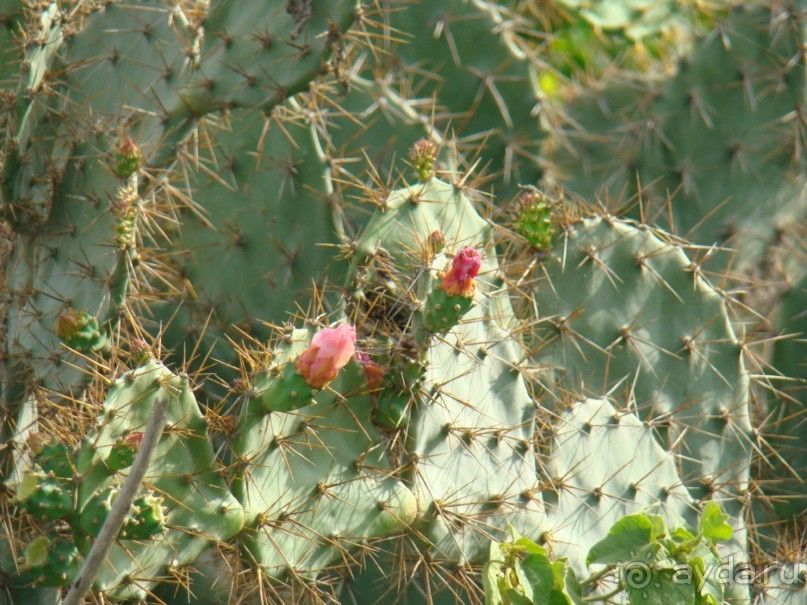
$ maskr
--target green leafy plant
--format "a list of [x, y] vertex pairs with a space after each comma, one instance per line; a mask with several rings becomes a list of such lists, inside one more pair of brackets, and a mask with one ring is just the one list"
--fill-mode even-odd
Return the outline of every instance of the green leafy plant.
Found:
[[642, 513], [625, 516], [612, 526], [606, 537], [592, 546], [587, 557], [587, 564], [599, 568], [587, 578], [579, 580], [565, 558], [552, 559], [547, 549], [526, 538], [514, 535], [511, 542], [491, 544], [490, 558], [485, 567], [483, 578], [487, 605], [579, 605], [592, 602], [618, 603], [626, 597], [631, 605], [721, 605], [724, 601], [724, 588], [717, 573], [722, 562], [716, 545], [731, 538], [733, 530], [717, 504], [710, 502], [705, 505], [696, 532], [682, 526], [669, 530], [662, 516]]
[[483, 578], [487, 605], [519, 605], [556, 603], [566, 605], [582, 605], [582, 587], [565, 557], [551, 561], [547, 549], [526, 538], [513, 536], [513, 542], [491, 543], [490, 560], [484, 565]]

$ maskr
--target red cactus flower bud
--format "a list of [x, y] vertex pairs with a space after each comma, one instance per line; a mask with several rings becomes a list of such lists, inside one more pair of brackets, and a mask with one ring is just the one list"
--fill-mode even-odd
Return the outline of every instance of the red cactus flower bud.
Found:
[[348, 324], [343, 324], [335, 328], [325, 328], [315, 334], [310, 345], [300, 356], [296, 361], [295, 366], [298, 372], [312, 388], [320, 389], [336, 378], [340, 369], [348, 363], [355, 353], [356, 332], [354, 327]]
[[442, 288], [448, 296], [454, 296], [458, 295], [468, 298], [473, 297], [474, 285], [474, 279], [477, 275], [481, 267], [481, 255], [474, 247], [467, 247], [456, 254], [448, 271], [442, 274]]
[[138, 450], [143, 440], [144, 436], [144, 432], [133, 432], [128, 434], [122, 438], [121, 442], [125, 445], [136, 451]]

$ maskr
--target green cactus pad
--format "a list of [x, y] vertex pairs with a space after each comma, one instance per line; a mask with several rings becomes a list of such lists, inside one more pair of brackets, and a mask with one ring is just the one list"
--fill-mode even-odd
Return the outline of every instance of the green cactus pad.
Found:
[[651, 508], [655, 514], [663, 514], [671, 528], [680, 525], [683, 520], [694, 521], [697, 515], [694, 503], [679, 476], [674, 455], [660, 446], [655, 437], [653, 428], [641, 420], [630, 410], [616, 408], [607, 400], [587, 399], [573, 404], [560, 412], [546, 467], [551, 482], [544, 494], [548, 509], [549, 530], [541, 538], [557, 557], [568, 557], [575, 571], [582, 577], [588, 576], [586, 557], [591, 546], [607, 535], [611, 527], [623, 516]]
[[0, 571], [3, 575], [5, 585], [0, 593], [0, 605], [60, 605], [62, 601], [61, 596], [61, 590], [54, 588], [33, 587], [32, 583], [34, 579], [26, 572], [36, 565], [40, 565], [46, 561], [51, 545], [51, 539], [43, 535], [30, 541], [23, 550], [19, 547], [13, 549], [7, 536], [1, 536], [0, 541]]
[[[374, 38], [375, 49], [361, 54], [363, 70], [352, 76], [346, 92], [335, 83], [328, 92], [329, 100], [322, 104], [325, 113], [320, 131], [328, 154], [338, 159], [347, 157], [372, 163], [374, 173], [399, 177], [391, 168], [397, 152], [425, 136], [439, 144], [441, 154], [451, 168], [467, 169], [479, 158], [489, 173], [500, 177], [498, 194], [504, 198], [516, 193], [518, 183], [535, 183], [541, 175], [537, 160], [542, 136], [538, 118], [532, 115], [537, 103], [529, 46], [518, 34], [527, 22], [500, 3], [481, 0], [417, 0], [388, 13], [386, 27], [405, 34]], [[362, 186], [345, 189], [346, 200], [365, 199], [368, 193]], [[366, 210], [361, 208], [351, 217], [362, 223], [366, 222]], [[334, 177], [340, 182], [345, 180], [345, 169], [337, 164]], [[410, 37], [415, 31], [425, 34]], [[355, 179], [365, 184], [367, 178]]]
[[[161, 1], [147, 0], [135, 6], [115, 2], [97, 6], [85, 15], [63, 10], [53, 3], [50, 29], [57, 38], [41, 48], [54, 57], [43, 57], [38, 78], [47, 84], [52, 94], [32, 98], [23, 129], [31, 143], [13, 180], [7, 180], [8, 195], [37, 210], [36, 230], [26, 229], [9, 264], [8, 281], [15, 294], [10, 314], [9, 347], [12, 351], [11, 384], [25, 383], [25, 376], [34, 375], [40, 384], [62, 393], [83, 381], [80, 358], [63, 351], [55, 335], [59, 319], [69, 308], [84, 309], [97, 318], [104, 317], [120, 297], [115, 294], [121, 283], [114, 245], [117, 224], [109, 206], [121, 184], [114, 169], [114, 152], [121, 132], [135, 131], [150, 153], [163, 135], [160, 113], [177, 107], [176, 81], [188, 66], [182, 20]], [[104, 344], [94, 338], [88, 342], [83, 339], [67, 343], [80, 349], [97, 349]], [[72, 31], [66, 44], [62, 37], [63, 28]], [[28, 143], [20, 141], [22, 150]]]
[[398, 430], [406, 427], [410, 419], [411, 411], [412, 394], [408, 391], [392, 392], [384, 390], [378, 394], [374, 406], [373, 421], [383, 429], [390, 430]]
[[165, 527], [165, 521], [163, 499], [149, 495], [136, 498], [132, 505], [133, 510], [122, 526], [119, 536], [120, 540], [145, 540], [153, 538], [162, 532]]
[[424, 99], [436, 94], [445, 107], [440, 106], [434, 118], [440, 128], [450, 126], [458, 136], [458, 147], [469, 157], [465, 160], [470, 164], [470, 158], [482, 157], [491, 172], [500, 176], [503, 182], [498, 192], [503, 198], [514, 192], [516, 184], [537, 182], [539, 174], [536, 159], [541, 137], [537, 119], [532, 113], [537, 103], [529, 46], [517, 33], [525, 21], [500, 3], [481, 0], [438, 2], [422, 0], [404, 10], [392, 12], [392, 26], [403, 32], [428, 32], [427, 36], [413, 38], [397, 45], [394, 52], [413, 77], [431, 70], [430, 77], [423, 79], [418, 95]]
[[[70, 144], [53, 144], [58, 126], [52, 118], [48, 92], [54, 78], [53, 64], [64, 43], [62, 15], [56, 2], [32, 7], [23, 23], [21, 3], [12, 3], [18, 6], [0, 13], [26, 33], [19, 37], [29, 43], [10, 52], [9, 46], [1, 46], [4, 56], [24, 57], [18, 66], [25, 65], [27, 69], [19, 71], [16, 93], [16, 103], [2, 111], [14, 125], [4, 142], [3, 181], [0, 191], [0, 200], [3, 214], [17, 226], [24, 228], [40, 225], [50, 211], [57, 175], [64, 168]], [[0, 34], [0, 41], [9, 42], [8, 38]], [[0, 79], [6, 71], [0, 66]]]
[[[19, 28], [24, 22], [24, 6], [17, 0], [1, 0], [0, 5], [0, 14], [3, 18], [0, 22], [0, 48], [9, 49], [13, 47], [13, 40]], [[10, 53], [10, 56], [4, 56], [0, 62], [0, 88], [14, 87], [18, 82], [19, 74], [19, 57]]]
[[[30, 9], [38, 33], [28, 46], [29, 79], [18, 97], [22, 110], [15, 150], [3, 163], [2, 209], [30, 236], [18, 244], [8, 270], [9, 288], [15, 293], [10, 318], [8, 345], [12, 355], [11, 384], [22, 392], [34, 381], [61, 393], [81, 382], [80, 363], [60, 364], [59, 347], [53, 333], [58, 318], [70, 305], [101, 317], [108, 311], [108, 301], [117, 302], [115, 260], [109, 246], [117, 227], [110, 220], [108, 204], [120, 184], [115, 157], [121, 135], [131, 135], [142, 150], [145, 166], [172, 166], [185, 140], [199, 131], [201, 114], [231, 106], [252, 106], [260, 96], [265, 112], [301, 88], [323, 68], [323, 61], [354, 16], [355, 3], [330, 0], [307, 19], [286, 13], [282, 1], [271, 9], [260, 3], [216, 2], [206, 18], [204, 39], [182, 7], [169, 6], [161, 0], [147, 0], [133, 4], [116, 2], [93, 5], [92, 10], [61, 10], [57, 3]], [[164, 192], [166, 182], [147, 182], [140, 193]], [[215, 91], [197, 78], [222, 81]], [[248, 64], [256, 72], [245, 78], [239, 66]], [[264, 243], [266, 232], [264, 228], [253, 241]], [[15, 405], [27, 394], [12, 392]], [[253, 19], [244, 19], [244, 10], [253, 12]], [[241, 77], [241, 86], [234, 86], [232, 77]], [[239, 274], [228, 269], [217, 276]], [[227, 326], [234, 321], [230, 315], [223, 320]], [[240, 55], [258, 50], [256, 57]], [[252, 140], [260, 139], [261, 127]]]
[[[422, 347], [422, 382], [415, 391], [405, 432], [405, 446], [410, 461], [403, 474], [412, 483], [423, 517], [417, 528], [424, 548], [434, 559], [462, 565], [486, 558], [490, 536], [506, 534], [508, 522], [526, 534], [535, 534], [544, 523], [536, 488], [537, 477], [530, 446], [535, 409], [518, 366], [524, 354], [511, 336], [515, 323], [506, 293], [496, 291], [500, 278], [489, 225], [479, 216], [461, 188], [434, 178], [425, 183], [392, 192], [360, 237], [352, 266], [354, 275], [365, 275], [365, 295], [356, 302], [357, 328], [374, 337], [389, 331], [393, 353], [409, 335]], [[483, 261], [471, 307], [459, 324], [443, 335], [419, 331], [417, 321], [411, 322], [405, 311], [415, 314], [419, 303], [410, 299], [430, 297], [438, 271], [444, 269], [454, 252], [471, 245], [481, 253]], [[423, 257], [429, 240], [436, 231], [442, 232], [446, 250], [431, 259]], [[377, 297], [387, 297], [386, 314], [378, 314]], [[404, 337], [395, 335], [395, 330], [403, 330]], [[377, 276], [387, 274], [382, 282]]]
[[[138, 447], [137, 442], [137, 436], [133, 439], [128, 436], [124, 436], [114, 445], [113, 445], [109, 454], [104, 461], [107, 468], [111, 471], [116, 472], [127, 468], [131, 466], [136, 455]], [[142, 432], [139, 436], [142, 437]]]
[[183, 101], [196, 113], [205, 113], [218, 109], [238, 107], [254, 107], [267, 110], [300, 91], [322, 70], [325, 58], [340, 42], [341, 37], [354, 18], [358, 3], [348, 0], [325, 0], [318, 3], [315, 11], [308, 2], [271, 3], [242, 2], [223, 0], [213, 6], [205, 21], [205, 40], [200, 52], [201, 59], [190, 82], [182, 91]]
[[[165, 522], [164, 511], [161, 498], [155, 498], [152, 494], [136, 498], [132, 505], [132, 510], [125, 520], [118, 535], [118, 540], [146, 540], [154, 537], [163, 531]], [[98, 491], [84, 506], [79, 515], [79, 528], [84, 534], [93, 538], [97, 536], [106, 520], [118, 490], [108, 486]]]
[[83, 506], [78, 516], [78, 527], [82, 533], [93, 538], [97, 536], [106, 520], [111, 509], [112, 503], [117, 490], [110, 486], [98, 490]]
[[[88, 170], [93, 179], [85, 180], [86, 173], [73, 166], [63, 178], [61, 191], [77, 191], [66, 203], [56, 204], [51, 211], [49, 222], [29, 236], [17, 238], [15, 250], [6, 267], [8, 285], [13, 294], [8, 315], [8, 349], [10, 353], [7, 380], [12, 389], [8, 397], [13, 404], [20, 404], [27, 393], [26, 377], [35, 377], [38, 384], [57, 393], [66, 393], [87, 379], [82, 369], [85, 357], [93, 358], [96, 354], [86, 352], [104, 349], [109, 343], [109, 334], [100, 324], [116, 303], [113, 292], [118, 285], [119, 260], [128, 267], [128, 261], [117, 256], [113, 242], [116, 236], [115, 218], [108, 204], [121, 182], [102, 167]], [[60, 322], [65, 329], [66, 344], [86, 353], [82, 355], [69, 351], [58, 336]], [[79, 148], [80, 153], [92, 154], [93, 145]], [[75, 310], [86, 310], [86, 314]]]
[[28, 567], [25, 572], [33, 579], [35, 584], [48, 587], [58, 587], [70, 585], [75, 579], [81, 568], [82, 559], [77, 547], [70, 541], [59, 537], [53, 538], [41, 537], [30, 544], [26, 550], [25, 556]]
[[425, 328], [432, 332], [446, 332], [453, 328], [470, 309], [473, 303], [473, 299], [459, 295], [449, 296], [441, 288], [436, 288], [427, 298], [423, 312]]
[[71, 452], [67, 446], [56, 441], [52, 441], [44, 446], [33, 458], [34, 462], [46, 473], [51, 473], [55, 476], [62, 479], [71, 479], [73, 476], [73, 462], [71, 459]]
[[[608, 217], [585, 220], [568, 228], [565, 236], [536, 272], [537, 281], [529, 307], [538, 310], [533, 344], [534, 362], [550, 371], [552, 378], [543, 382], [556, 396], [571, 393], [579, 396], [612, 394], [622, 407], [628, 407], [652, 426], [663, 448], [676, 447], [682, 481], [694, 499], [718, 499], [741, 531], [743, 506], [737, 495], [747, 491], [752, 444], [749, 410], [749, 376], [745, 369], [742, 349], [731, 327], [724, 298], [702, 276], [677, 243], [663, 240], [665, 234]], [[740, 531], [732, 546], [744, 552], [744, 534]]]
[[[382, 438], [370, 420], [373, 403], [366, 391], [364, 371], [356, 362], [350, 362], [327, 388], [335, 394], [327, 400], [287, 413], [267, 412], [258, 399], [248, 399], [243, 407], [237, 437], [233, 443], [237, 472], [231, 488], [245, 507], [246, 527], [241, 537], [249, 561], [261, 567], [270, 577], [283, 578], [289, 573], [314, 576], [340, 560], [340, 549], [350, 548], [360, 540], [392, 534], [410, 525], [417, 517], [417, 504], [411, 492], [395, 478], [382, 448], [376, 447]], [[277, 350], [274, 358], [277, 363], [287, 363], [308, 347], [312, 334], [310, 330], [295, 330]]]
[[[171, 528], [161, 534], [153, 534], [161, 523], [161, 511], [152, 507], [153, 498], [143, 493], [139, 514], [135, 509], [128, 524], [127, 535], [111, 547], [94, 585], [110, 598], [121, 599], [143, 598], [148, 587], [168, 574], [167, 566], [177, 567], [190, 563], [210, 544], [230, 538], [239, 532], [243, 521], [243, 510], [230, 492], [220, 473], [204, 420], [186, 378], [175, 376], [159, 362], [152, 360], [144, 365], [121, 376], [109, 390], [95, 429], [89, 436], [79, 456], [78, 467], [84, 478], [79, 487], [78, 505], [80, 511], [107, 489], [117, 487], [127, 474], [125, 469], [112, 476], [104, 463], [122, 437], [144, 429], [157, 397], [169, 397], [167, 426], [151, 459], [144, 482], [154, 497], [163, 499], [165, 524]], [[137, 583], [126, 582], [126, 577], [139, 577]]]
[[340, 35], [353, 19], [355, 3], [330, 0], [308, 19], [296, 24], [293, 15], [287, 13], [281, 2], [269, 8], [265, 4], [224, 1], [215, 3], [205, 17], [204, 37], [186, 13], [155, 0], [147, 0], [136, 4], [108, 3], [96, 8], [86, 20], [80, 33], [72, 36], [61, 52], [59, 68], [65, 72], [63, 85], [70, 93], [69, 103], [64, 109], [77, 121], [88, 120], [84, 106], [91, 101], [95, 116], [104, 115], [117, 119], [132, 113], [128, 119], [137, 123], [151, 162], [161, 163], [175, 159], [178, 144], [196, 128], [198, 118], [207, 113], [233, 107], [259, 107], [267, 111], [304, 87], [319, 71], [334, 42], [327, 34]]
[[663, 83], [626, 74], [612, 82], [585, 90], [567, 106], [566, 126], [554, 130], [544, 149], [550, 176], [587, 200], [599, 198], [622, 203], [637, 199], [641, 202], [629, 204], [632, 218], [646, 220], [702, 246], [725, 245], [732, 253], [716, 255], [714, 261], [726, 266], [732, 259], [732, 272], [739, 271], [762, 259], [777, 233], [803, 218], [807, 212], [805, 155], [799, 151], [802, 126], [791, 123], [789, 117], [805, 105], [805, 77], [803, 13], [772, 2], [749, 2], [735, 9], [715, 24], [720, 34], [703, 37], [690, 55], [681, 59], [678, 71]]
[[762, 590], [762, 594], [759, 601], [760, 605], [799, 605], [807, 600], [807, 564], [800, 562], [784, 563], [774, 566], [768, 571], [766, 585]]
[[759, 473], [761, 491], [767, 496], [755, 503], [758, 523], [782, 523], [786, 527], [800, 527], [807, 516], [807, 311], [807, 276], [798, 283], [794, 284], [782, 300], [780, 330], [785, 337], [775, 342], [772, 365], [782, 376], [784, 380], [771, 383], [776, 390], [771, 393], [768, 403], [768, 416], [762, 428], [772, 451], [759, 461], [760, 468]]
[[311, 129], [299, 110], [287, 105], [283, 110], [288, 120], [273, 120], [256, 111], [232, 111], [225, 125], [215, 133], [215, 144], [199, 169], [191, 172], [195, 211], [188, 208], [181, 212], [182, 222], [179, 232], [171, 233], [178, 253], [170, 260], [177, 273], [177, 292], [165, 298], [171, 303], [160, 307], [159, 314], [168, 326], [162, 341], [180, 355], [186, 343], [202, 339], [201, 349], [226, 363], [236, 361], [226, 338], [243, 338], [244, 333], [263, 340], [270, 335], [264, 322], [283, 323], [299, 304], [304, 309], [314, 284], [320, 283], [327, 271], [336, 280], [343, 270], [335, 252], [339, 240], [334, 230], [334, 208], [326, 164]]
[[73, 510], [73, 492], [72, 487], [68, 482], [57, 477], [52, 477], [34, 473], [28, 473], [18, 485], [16, 497], [21, 506], [26, 510], [36, 519], [40, 521], [51, 521], [66, 518]]
[[314, 398], [313, 390], [298, 372], [292, 362], [288, 362], [275, 372], [268, 372], [260, 374], [255, 380], [254, 389], [258, 394], [256, 398], [261, 402], [267, 412], [288, 412], [298, 408], [317, 403]]

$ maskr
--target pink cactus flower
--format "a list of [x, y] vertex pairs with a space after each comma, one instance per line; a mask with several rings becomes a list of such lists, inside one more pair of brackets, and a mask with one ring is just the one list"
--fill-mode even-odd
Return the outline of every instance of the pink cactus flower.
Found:
[[454, 296], [459, 295], [467, 298], [473, 297], [474, 287], [474, 279], [480, 270], [481, 264], [481, 255], [474, 247], [467, 247], [456, 254], [448, 271], [442, 274], [442, 288], [448, 296]]
[[356, 332], [354, 327], [348, 324], [342, 324], [336, 328], [326, 328], [319, 331], [313, 338], [310, 345], [300, 356], [296, 361], [295, 366], [298, 372], [312, 388], [320, 389], [336, 378], [340, 369], [346, 365], [355, 354], [355, 348]]

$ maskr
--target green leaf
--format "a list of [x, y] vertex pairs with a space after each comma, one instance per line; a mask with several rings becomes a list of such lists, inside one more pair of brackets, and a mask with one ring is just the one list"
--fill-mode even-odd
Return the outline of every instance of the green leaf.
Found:
[[552, 568], [555, 586], [562, 591], [565, 590], [566, 572], [569, 569], [568, 560], [565, 556], [552, 563]]
[[516, 563], [515, 568], [516, 574], [526, 596], [536, 605], [548, 605], [550, 593], [555, 584], [552, 564], [546, 555], [530, 555], [522, 561]]
[[533, 605], [533, 603], [530, 599], [525, 596], [520, 594], [516, 591], [512, 589], [508, 589], [505, 596], [510, 605]]
[[696, 593], [694, 582], [682, 583], [674, 581], [674, 570], [653, 570], [652, 574], [648, 581], [644, 580], [640, 583], [626, 582], [626, 591], [631, 605], [694, 605]]
[[690, 561], [695, 557], [700, 558], [704, 565], [716, 568], [720, 565], [720, 557], [713, 546], [706, 542], [700, 541], [692, 547], [690, 556], [688, 560]]
[[489, 548], [489, 556], [488, 561], [492, 563], [496, 563], [503, 564], [505, 560], [505, 554], [500, 543], [492, 541]]
[[652, 565], [653, 569], [674, 569], [681, 563], [676, 558], [671, 557], [662, 549], [652, 557], [647, 557], [645, 562]]
[[652, 532], [651, 536], [652, 540], [656, 540], [665, 537], [667, 533], [666, 524], [663, 517], [659, 515], [645, 515], [651, 524]]
[[668, 552], [677, 559], [685, 558], [690, 553], [702, 542], [700, 534], [696, 536], [686, 528], [682, 527], [677, 527], [671, 534], [671, 539], [662, 541]]
[[574, 571], [571, 567], [566, 568], [565, 581], [565, 586], [564, 593], [570, 598], [570, 602], [574, 605], [584, 605], [582, 587]]
[[705, 506], [701, 515], [700, 522], [700, 530], [704, 537], [714, 544], [715, 543], [728, 540], [732, 537], [733, 531], [732, 527], [727, 521], [729, 516], [723, 512], [715, 502], [708, 502]]
[[514, 546], [518, 547], [522, 551], [526, 552], [532, 555], [547, 555], [547, 550], [543, 547], [530, 540], [523, 537], [518, 539], [514, 542]]
[[549, 605], [584, 605], [582, 598], [582, 588], [573, 569], [569, 566], [567, 558], [563, 557], [552, 563], [552, 570], [554, 578], [554, 584], [555, 588], [550, 592], [549, 599]]
[[571, 600], [569, 596], [562, 591], [557, 589], [553, 589], [549, 596], [549, 605], [575, 605], [575, 603]]
[[719, 580], [715, 575], [715, 571], [718, 567], [720, 562], [716, 557], [712, 556], [705, 561], [702, 557], [693, 557], [689, 563], [694, 575], [696, 588], [701, 601], [705, 603], [715, 602], [718, 604], [722, 602], [724, 589]]
[[679, 542], [687, 542], [695, 539], [695, 535], [690, 532], [690, 531], [683, 527], [677, 527], [671, 534], [672, 538]]
[[652, 543], [658, 534], [659, 528], [656, 520], [651, 520], [646, 514], [635, 514], [623, 517], [610, 529], [607, 536], [592, 547], [587, 556], [587, 564], [597, 563], [610, 564], [633, 561], [640, 557], [646, 547]]
[[488, 562], [484, 564], [482, 576], [486, 600], [485, 601], [487, 605], [502, 605], [503, 601], [498, 585], [498, 581], [504, 561], [504, 554], [499, 543], [493, 541], [490, 546]]

